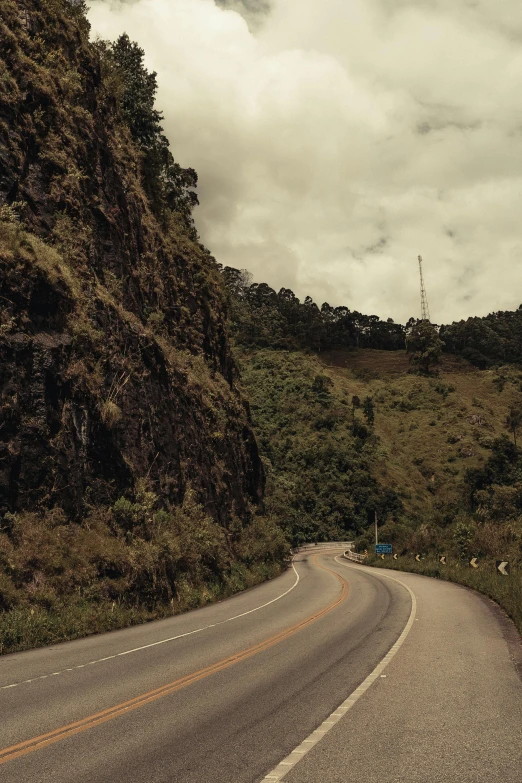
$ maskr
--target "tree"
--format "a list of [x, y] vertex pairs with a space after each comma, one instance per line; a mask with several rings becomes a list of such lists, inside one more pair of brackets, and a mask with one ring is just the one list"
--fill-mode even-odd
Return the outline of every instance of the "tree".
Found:
[[232, 295], [242, 300], [246, 298], [248, 290], [252, 284], [253, 276], [247, 269], [241, 269], [241, 270], [226, 266], [222, 270], [224, 281], [227, 288]]
[[505, 422], [507, 429], [512, 433], [515, 447], [517, 446], [516, 436], [519, 428], [522, 423], [522, 407], [520, 404], [511, 406]]
[[359, 408], [361, 404], [360, 399], [357, 395], [353, 395], [351, 400], [352, 404], [352, 424], [354, 434], [355, 432], [355, 412], [356, 408]]
[[143, 65], [145, 53], [136, 43], [131, 41], [127, 34], [122, 34], [110, 48], [113, 60], [119, 71], [122, 82], [122, 93], [120, 103], [120, 107], [134, 139], [144, 149], [152, 149], [163, 129], [161, 125], [164, 116], [154, 108], [157, 85], [156, 72], [149, 73]]
[[426, 321], [420, 321], [411, 327], [407, 341], [407, 349], [410, 354], [410, 362], [418, 366], [423, 373], [429, 375], [431, 368], [439, 364], [444, 344], [440, 338], [437, 329], [430, 323]]
[[373, 426], [375, 418], [374, 407], [373, 399], [368, 395], [364, 400], [362, 408], [363, 408], [363, 413], [365, 417], [366, 421], [369, 426]]
[[131, 40], [127, 34], [122, 34], [114, 44], [101, 43], [98, 48], [106, 66], [115, 71], [119, 84], [119, 102], [120, 110], [134, 140], [143, 153], [143, 184], [156, 215], [164, 216], [167, 210], [178, 213], [192, 226], [192, 209], [199, 203], [195, 190], [197, 186], [197, 175], [193, 168], [182, 168], [174, 159], [162, 127], [163, 115], [155, 107], [157, 84], [157, 72], [148, 72], [144, 65], [144, 50]]
[[334, 387], [334, 384], [330, 377], [320, 374], [315, 376], [312, 386], [312, 390], [316, 395], [318, 399], [323, 405], [327, 405], [330, 400], [330, 389]]

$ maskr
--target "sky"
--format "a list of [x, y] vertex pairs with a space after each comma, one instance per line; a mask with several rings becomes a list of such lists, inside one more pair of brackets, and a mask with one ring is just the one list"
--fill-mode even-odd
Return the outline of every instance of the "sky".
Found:
[[236, 0], [89, 0], [92, 35], [114, 40], [125, 31], [146, 50], [146, 66], [158, 73], [158, 106], [164, 113], [164, 128], [176, 161], [198, 171], [200, 204], [194, 215], [201, 238], [220, 264], [249, 269], [255, 281], [292, 289], [296, 295], [403, 322], [421, 314], [417, 255], [421, 254], [432, 321], [441, 324], [502, 309], [516, 309], [522, 302], [522, 6], [517, 0]]

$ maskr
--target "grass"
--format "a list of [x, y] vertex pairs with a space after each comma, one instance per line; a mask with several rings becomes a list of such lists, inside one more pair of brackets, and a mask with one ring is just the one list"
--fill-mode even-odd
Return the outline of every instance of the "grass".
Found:
[[[375, 405], [375, 420], [374, 431], [381, 441], [380, 480], [381, 486], [398, 489], [407, 514], [420, 519], [429, 511], [461, 502], [462, 481], [467, 468], [481, 467], [488, 457], [492, 440], [506, 432], [504, 424], [509, 408], [519, 396], [522, 375], [517, 369], [510, 367], [497, 370], [477, 370], [462, 359], [445, 355], [439, 375], [429, 378], [408, 374], [408, 357], [405, 351], [391, 352], [372, 350], [326, 352], [308, 359], [333, 380], [337, 392], [346, 396], [372, 397]], [[505, 377], [506, 383], [498, 383]]]
[[195, 587], [189, 585], [181, 586], [176, 599], [157, 603], [153, 608], [139, 603], [133, 606], [115, 601], [94, 602], [80, 601], [71, 603], [69, 599], [57, 603], [51, 608], [36, 606], [19, 606], [8, 612], [0, 612], [0, 655], [27, 650], [132, 626], [175, 615], [221, 600], [279, 575], [284, 566], [276, 563], [259, 563], [252, 565], [236, 563], [223, 581]]

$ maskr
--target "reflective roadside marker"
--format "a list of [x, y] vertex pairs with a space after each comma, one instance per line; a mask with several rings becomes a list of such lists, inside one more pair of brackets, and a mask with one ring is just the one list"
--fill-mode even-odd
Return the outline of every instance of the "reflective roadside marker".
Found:
[[382, 561], [383, 560], [385, 559], [385, 555], [383, 553], [381, 556]]
[[446, 557], [445, 555], [441, 555], [439, 558], [439, 562], [442, 564], [446, 564]]
[[476, 557], [472, 557], [470, 561], [470, 567], [474, 568], [478, 568], [478, 561]]
[[396, 560], [398, 559], [398, 555], [396, 553], [393, 555], [393, 559]]
[[417, 562], [421, 562], [421, 558], [420, 555], [417, 554], [415, 557], [415, 559]]
[[496, 564], [497, 572], [503, 575], [509, 575], [510, 573], [510, 569], [509, 562], [507, 561], [496, 561]]

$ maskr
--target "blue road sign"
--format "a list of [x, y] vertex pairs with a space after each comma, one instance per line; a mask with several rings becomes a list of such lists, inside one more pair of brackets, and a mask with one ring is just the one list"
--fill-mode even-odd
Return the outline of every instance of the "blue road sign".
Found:
[[378, 554], [392, 554], [393, 549], [391, 544], [382, 543], [380, 544], [376, 544], [375, 547], [375, 553]]

